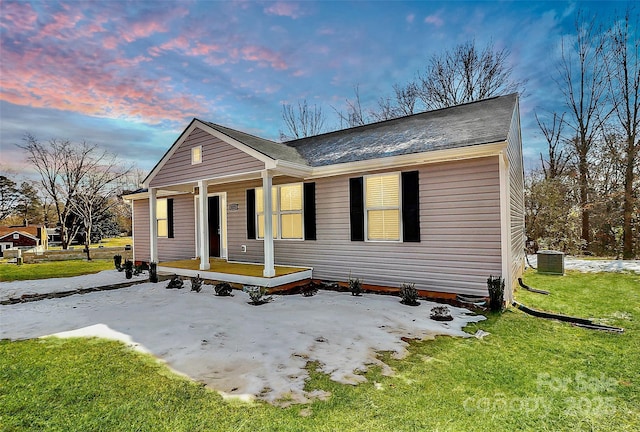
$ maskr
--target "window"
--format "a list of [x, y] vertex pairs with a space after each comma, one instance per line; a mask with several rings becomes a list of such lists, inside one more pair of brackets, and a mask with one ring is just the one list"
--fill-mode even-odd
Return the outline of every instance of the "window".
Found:
[[202, 146], [199, 146], [191, 148], [191, 163], [192, 165], [201, 163], [202, 161]]
[[156, 209], [157, 229], [157, 233], [158, 237], [168, 237], [168, 212], [167, 199], [158, 199], [156, 202]]
[[19, 239], [19, 235], [18, 233], [14, 233], [13, 235], [13, 239], [15, 240]]
[[400, 178], [399, 173], [365, 176], [364, 188], [366, 223], [367, 240], [376, 241], [400, 241]]
[[[295, 184], [272, 186], [272, 230], [274, 239], [303, 239], [303, 186], [301, 182]], [[256, 188], [255, 193], [256, 212], [257, 218], [257, 238], [264, 238], [264, 213], [263, 192], [262, 188]]]

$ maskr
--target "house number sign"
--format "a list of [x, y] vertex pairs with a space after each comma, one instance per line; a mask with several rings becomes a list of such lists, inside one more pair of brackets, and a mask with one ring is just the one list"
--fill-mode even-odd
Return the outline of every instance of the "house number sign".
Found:
[[237, 203], [230, 203], [228, 206], [228, 211], [231, 212], [235, 212], [239, 210], [239, 204]]

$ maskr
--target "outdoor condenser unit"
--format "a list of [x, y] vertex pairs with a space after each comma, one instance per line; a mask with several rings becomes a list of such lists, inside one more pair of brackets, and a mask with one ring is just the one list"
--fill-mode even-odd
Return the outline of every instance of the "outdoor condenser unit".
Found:
[[563, 252], [548, 250], [542, 251], [537, 251], [537, 269], [538, 273], [544, 274], [557, 275], [564, 275], [564, 254]]

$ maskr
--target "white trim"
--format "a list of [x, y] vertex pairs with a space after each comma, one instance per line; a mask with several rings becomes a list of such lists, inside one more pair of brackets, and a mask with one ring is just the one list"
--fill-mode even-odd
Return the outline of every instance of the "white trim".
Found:
[[510, 305], [513, 300], [512, 267], [512, 261], [510, 211], [510, 187], [509, 164], [506, 152], [502, 152], [498, 157], [499, 161], [500, 199], [501, 253], [501, 265], [502, 277], [505, 283], [505, 290], [504, 295], [507, 305]]
[[[386, 172], [377, 174], [363, 175], [363, 195], [364, 217], [365, 242], [378, 243], [403, 243], [402, 211], [402, 187], [401, 171], [393, 171], [391, 172]], [[398, 182], [398, 205], [397, 209], [399, 218], [399, 231], [397, 240], [393, 240], [369, 239], [368, 227], [369, 223], [368, 207], [366, 202], [367, 192], [367, 178], [383, 176], [388, 176], [390, 175], [396, 175]], [[371, 207], [374, 210], [392, 210], [397, 207], [380, 208]]]
[[157, 203], [156, 188], [149, 188], [149, 198], [148, 202], [149, 208], [149, 220], [150, 238], [149, 242], [150, 250], [150, 262], [158, 262], [158, 245], [157, 232], [156, 209], [156, 201]]
[[250, 276], [227, 273], [223, 273], [207, 271], [185, 269], [170, 267], [158, 266], [157, 270], [160, 272], [166, 272], [185, 276], [194, 277], [198, 275], [202, 278], [246, 285], [254, 285], [268, 288], [275, 287], [298, 281], [312, 278], [312, 268], [307, 268], [301, 271], [280, 276], [262, 277]]
[[198, 128], [204, 131], [226, 143], [264, 163], [266, 168], [275, 168], [275, 160], [232, 138], [203, 123], [199, 119], [194, 119], [191, 123], [178, 139], [169, 149], [150, 173], [143, 181], [143, 186], [148, 188], [150, 184], [155, 177], [177, 150], [186, 140], [195, 129]]
[[[200, 164], [203, 162], [202, 145], [198, 145], [191, 148], [191, 165], [195, 165]], [[198, 149], [198, 153], [199, 159], [194, 159], [194, 150]]]
[[200, 237], [200, 243], [199, 241], [200, 248], [199, 252], [200, 260], [200, 270], [207, 270], [210, 268], [209, 257], [209, 243], [208, 220], [208, 194], [206, 181], [200, 180], [198, 183], [199, 191], [198, 195], [199, 205], [199, 227], [198, 229]]
[[274, 253], [274, 247], [272, 227], [272, 219], [273, 215], [272, 210], [272, 172], [266, 170], [262, 173], [263, 183], [263, 198], [264, 218], [264, 236], [263, 240], [264, 260], [264, 264], [263, 277], [271, 277], [275, 276]]
[[136, 253], [135, 240], [136, 236], [135, 231], [135, 218], [134, 203], [135, 202], [131, 201], [129, 202], [131, 209], [131, 221], [132, 243], [132, 258], [135, 264], [136, 258]]
[[35, 237], [30, 234], [17, 230], [16, 230], [6, 234], [1, 237], [0, 238], [1, 239], [3, 239], [9, 236], [12, 236], [11, 240], [15, 240], [16, 239], [12, 237], [15, 235], [27, 237], [33, 240], [37, 241], [41, 240], [37, 237]]
[[[137, 200], [148, 199], [149, 195], [148, 191], [140, 192], [132, 194], [124, 195], [122, 197], [123, 200], [128, 201], [133, 201]], [[182, 191], [176, 191], [158, 190], [157, 188], [153, 188], [157, 190], [156, 195], [157, 198], [162, 198], [177, 195], [187, 194], [192, 192]]]
[[[220, 259], [228, 259], [228, 244], [227, 221], [227, 192], [207, 193], [207, 204], [209, 197], [215, 196], [219, 196], [219, 216], [221, 233], [220, 234]], [[199, 244], [200, 240], [199, 229], [199, 194], [194, 197], [194, 210], [195, 228], [194, 232], [195, 236], [195, 256], [199, 256], [199, 252], [200, 248]]]

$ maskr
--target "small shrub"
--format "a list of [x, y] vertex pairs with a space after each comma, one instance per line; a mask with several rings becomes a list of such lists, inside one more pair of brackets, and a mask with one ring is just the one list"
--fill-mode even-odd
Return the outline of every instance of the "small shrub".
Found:
[[191, 280], [191, 291], [195, 291], [195, 292], [199, 293], [202, 289], [203, 280], [199, 277], [199, 273], [196, 277], [192, 277]]
[[133, 275], [137, 276], [138, 275], [142, 274], [144, 270], [144, 266], [142, 264], [140, 265], [135, 265], [133, 269]]
[[113, 257], [115, 269], [119, 271], [120, 272], [124, 270], [122, 266], [122, 255], [120, 255], [118, 254]]
[[181, 276], [175, 275], [174, 275], [169, 282], [166, 287], [168, 289], [182, 289], [184, 284], [184, 283], [180, 277]]
[[305, 297], [310, 297], [315, 295], [318, 291], [318, 285], [312, 282], [309, 282], [309, 283], [301, 287], [301, 294]]
[[229, 283], [225, 282], [217, 283], [214, 287], [215, 295], [218, 296], [233, 296], [232, 292], [233, 288], [232, 287]]
[[132, 261], [130, 260], [125, 260], [124, 266], [125, 274], [126, 279], [131, 279], [133, 275], [133, 268], [134, 266]]
[[351, 292], [352, 296], [359, 296], [361, 295], [363, 291], [362, 284], [359, 278], [352, 279], [350, 275], [349, 280], [349, 288]]
[[272, 296], [266, 296], [267, 291], [266, 288], [261, 287], [257, 286], [243, 286], [243, 291], [247, 292], [249, 296], [251, 301], [249, 303], [253, 305], [259, 305], [267, 303], [272, 301]]
[[499, 276], [497, 277], [490, 276], [487, 280], [487, 284], [489, 293], [489, 307], [492, 312], [498, 312], [503, 310], [504, 304], [504, 296], [505, 282], [503, 278]]
[[436, 306], [431, 309], [430, 318], [437, 321], [450, 321], [454, 319], [451, 315], [450, 309], [446, 306]]
[[421, 303], [418, 300], [418, 293], [415, 287], [414, 283], [409, 284], [403, 283], [400, 289], [401, 303], [411, 306], [417, 306]]

